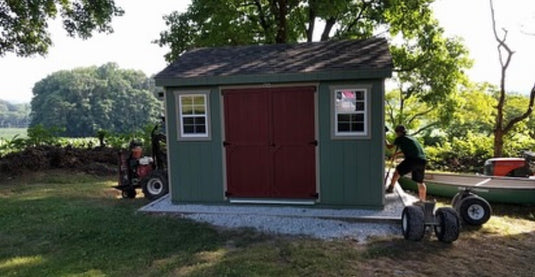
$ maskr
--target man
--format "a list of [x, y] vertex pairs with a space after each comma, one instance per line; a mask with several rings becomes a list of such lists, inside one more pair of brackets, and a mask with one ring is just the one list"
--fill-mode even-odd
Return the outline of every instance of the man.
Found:
[[387, 194], [393, 192], [394, 187], [399, 178], [407, 173], [412, 172], [412, 180], [418, 184], [418, 193], [420, 201], [426, 201], [426, 186], [423, 181], [425, 173], [426, 157], [421, 144], [413, 137], [406, 135], [406, 130], [403, 125], [399, 125], [395, 128], [396, 138], [393, 144], [387, 144], [387, 148], [390, 149], [395, 146], [401, 151], [394, 154], [394, 158], [400, 154], [403, 154], [405, 158], [396, 168], [395, 172], [391, 180], [391, 182], [387, 190]]

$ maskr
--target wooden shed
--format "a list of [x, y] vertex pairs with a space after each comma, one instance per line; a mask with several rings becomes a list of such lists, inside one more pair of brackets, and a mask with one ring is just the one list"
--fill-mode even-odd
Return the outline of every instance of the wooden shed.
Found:
[[386, 39], [381, 38], [319, 42], [288, 45], [287, 44], [196, 49], [185, 53], [176, 61], [155, 76], [156, 85], [164, 87], [166, 113], [169, 178], [172, 201], [176, 203], [258, 203], [315, 205], [319, 207], [364, 207], [379, 208], [384, 205], [384, 190], [382, 186], [384, 171], [384, 80], [391, 76], [392, 62]]

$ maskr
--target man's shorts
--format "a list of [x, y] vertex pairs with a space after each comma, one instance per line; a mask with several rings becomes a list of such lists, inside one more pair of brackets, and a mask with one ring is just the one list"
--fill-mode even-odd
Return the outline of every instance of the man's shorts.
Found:
[[415, 159], [405, 158], [396, 168], [397, 172], [402, 176], [408, 174], [406, 173], [412, 172], [412, 180], [418, 183], [419, 183], [423, 182], [425, 173], [425, 170], [426, 160], [419, 159]]

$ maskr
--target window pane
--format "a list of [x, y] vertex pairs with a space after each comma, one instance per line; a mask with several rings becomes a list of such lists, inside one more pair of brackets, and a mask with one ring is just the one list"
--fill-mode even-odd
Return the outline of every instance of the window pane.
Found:
[[187, 118], [183, 118], [183, 124], [186, 125], [193, 125], [194, 123], [194, 118], [190, 117], [185, 117]]
[[184, 132], [184, 134], [193, 134], [194, 132], [194, 126], [190, 125], [185, 125], [183, 126]]
[[357, 91], [355, 92], [356, 96], [355, 95], [356, 100], [364, 100], [364, 91]]
[[350, 116], [352, 115], [348, 114], [338, 114], [338, 122], [346, 122], [350, 121]]
[[181, 111], [182, 109], [182, 114], [185, 115], [189, 115], [193, 114], [193, 108], [190, 106], [182, 106]]
[[350, 130], [350, 123], [338, 123], [338, 131], [341, 132], [349, 132]]
[[351, 128], [353, 132], [363, 132], [364, 130], [364, 124], [362, 123], [352, 123], [352, 124]]
[[355, 105], [355, 111], [364, 111], [365, 109], [365, 107], [364, 102], [357, 102]]
[[206, 133], [206, 127], [203, 125], [198, 125], [200, 126], [195, 126], [195, 133], [202, 134]]
[[191, 105], [193, 102], [193, 97], [189, 96], [181, 96], [180, 98], [182, 106], [183, 105]]
[[194, 119], [195, 125], [204, 125], [205, 123], [205, 118], [203, 117], [195, 117]]
[[203, 96], [197, 96], [195, 97], [194, 98], [194, 104], [196, 105], [200, 105], [204, 106], [205, 102], [205, 97]]
[[352, 120], [355, 121], [360, 122], [364, 122], [364, 114], [357, 114], [353, 115], [356, 117]]
[[205, 108], [204, 106], [200, 106], [196, 105], [195, 107], [194, 105], [194, 114], [199, 115], [199, 114], [203, 114], [204, 116], [205, 112]]

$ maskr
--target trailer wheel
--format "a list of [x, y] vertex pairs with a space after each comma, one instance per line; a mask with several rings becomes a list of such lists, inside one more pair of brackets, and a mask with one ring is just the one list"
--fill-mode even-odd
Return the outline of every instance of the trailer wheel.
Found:
[[125, 189], [124, 191], [123, 189], [121, 194], [123, 199], [132, 199], [136, 197], [136, 193], [135, 189]]
[[456, 207], [460, 201], [462, 197], [463, 192], [459, 192], [452, 198], [451, 205], [452, 207], [456, 209]]
[[460, 226], [459, 218], [456, 211], [452, 208], [448, 207], [443, 207], [436, 210], [435, 214], [437, 225], [434, 226], [435, 233], [439, 241], [447, 243], [450, 243], [458, 239], [459, 234]]
[[169, 189], [166, 175], [161, 171], [153, 171], [143, 182], [142, 186], [142, 190], [146, 198], [150, 200], [154, 200], [159, 198], [168, 193]]
[[463, 221], [470, 225], [475, 225], [479, 226], [487, 222], [490, 218], [492, 212], [490, 204], [484, 199], [480, 197], [476, 196], [471, 196], [462, 200], [459, 204], [459, 213]]
[[414, 241], [418, 241], [422, 239], [425, 233], [424, 214], [422, 207], [416, 206], [408, 206], [403, 209], [402, 216], [402, 231], [405, 239]]

